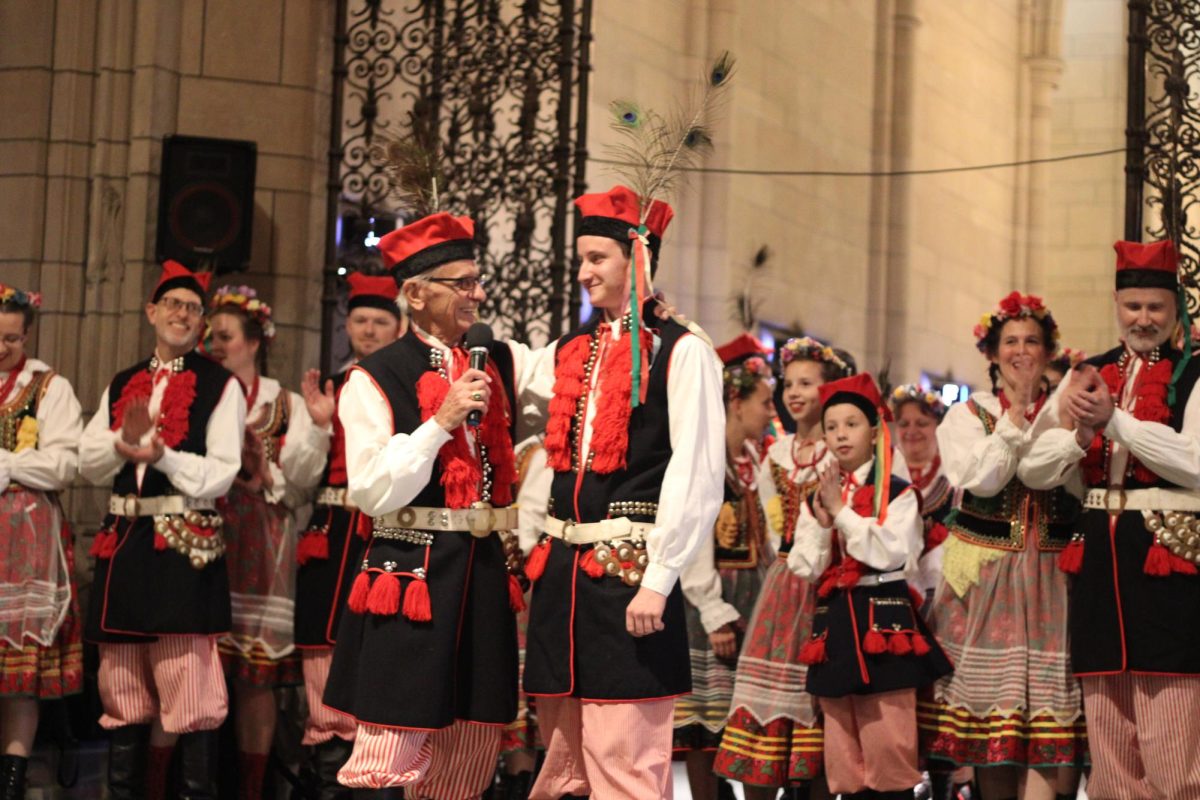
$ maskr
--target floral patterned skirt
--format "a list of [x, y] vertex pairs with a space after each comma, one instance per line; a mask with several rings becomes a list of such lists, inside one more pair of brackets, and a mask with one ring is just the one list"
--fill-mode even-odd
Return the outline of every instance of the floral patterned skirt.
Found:
[[955, 672], [935, 683], [932, 701], [919, 704], [918, 716], [923, 752], [931, 758], [947, 761], [957, 766], [986, 766], [1009, 764], [1030, 767], [1083, 766], [1088, 756], [1080, 686], [1072, 673], [1067, 644], [1067, 577], [1057, 568], [1057, 553], [1039, 551], [1032, 540], [1024, 551], [1013, 552], [981, 547], [952, 536], [947, 542], [943, 566], [944, 574], [928, 618], [932, 629], [955, 666]]
[[816, 587], [789, 571], [783, 554], [769, 566], [739, 656], [729, 716], [715, 762], [715, 771], [724, 777], [758, 786], [784, 786], [818, 777], [823, 767], [823, 734], [814, 698], [805, 691], [807, 667], [799, 662], [800, 648], [810, 636], [816, 603]]
[[299, 658], [294, 658], [294, 602], [296, 570], [294, 524], [290, 513], [283, 505], [268, 503], [262, 495], [235, 485], [226, 497], [218, 501], [218, 508], [223, 517], [233, 622], [231, 633], [219, 639], [219, 647], [228, 672], [234, 677], [258, 685], [290, 685], [302, 683]]
[[77, 596], [73, 582], [73, 539], [55, 496], [13, 484], [0, 493], [0, 696], [27, 696], [46, 700], [80, 692], [82, 682], [82, 649]]
[[[701, 621], [699, 610], [689, 603], [685, 603], [685, 619], [687, 623], [693, 688], [691, 693], [676, 700], [674, 715], [674, 749], [716, 749], [731, 709], [735, 679], [737, 659], [723, 659], [716, 656]], [[757, 568], [741, 569], [723, 569], [719, 571], [722, 587], [722, 598], [738, 610], [743, 620], [750, 618], [764, 580], [766, 564]]]

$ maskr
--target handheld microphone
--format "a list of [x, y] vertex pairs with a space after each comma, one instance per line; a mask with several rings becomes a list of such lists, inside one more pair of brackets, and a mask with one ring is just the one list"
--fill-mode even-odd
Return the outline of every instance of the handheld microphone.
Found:
[[[470, 368], [485, 371], [491, 346], [494, 340], [493, 330], [486, 324], [478, 321], [468, 329], [465, 338], [465, 346], [468, 351]], [[466, 421], [470, 427], [478, 427], [481, 423], [483, 412], [479, 410], [471, 410]]]

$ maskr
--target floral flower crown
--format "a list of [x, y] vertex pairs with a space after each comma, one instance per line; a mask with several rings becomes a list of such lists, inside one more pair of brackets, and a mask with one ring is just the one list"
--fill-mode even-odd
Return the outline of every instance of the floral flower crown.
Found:
[[849, 366], [836, 352], [832, 347], [808, 336], [788, 339], [779, 349], [779, 356], [780, 364], [784, 368], [794, 360], [807, 360], [825, 363], [830, 363], [836, 366], [844, 376], [849, 376], [851, 372]]
[[774, 388], [774, 377], [768, 364], [761, 356], [753, 356], [739, 363], [724, 367], [723, 380], [726, 399], [733, 400], [740, 396], [743, 392], [751, 390], [758, 381], [766, 381], [770, 387]]
[[42, 296], [40, 293], [27, 291], [13, 287], [0, 284], [0, 304], [6, 304], [10, 303], [20, 307], [29, 307], [35, 309], [41, 308], [42, 302]]
[[258, 298], [256, 290], [247, 286], [233, 286], [227, 285], [218, 288], [213, 296], [212, 303], [213, 311], [226, 304], [237, 306], [258, 322], [262, 329], [264, 338], [268, 341], [274, 340], [276, 332], [272, 317], [272, 309], [268, 304]]
[[994, 328], [998, 329], [1006, 322], [1013, 319], [1028, 318], [1047, 323], [1052, 333], [1051, 340], [1045, 344], [1048, 355], [1054, 355], [1060, 336], [1059, 328], [1052, 315], [1042, 299], [1035, 295], [1026, 295], [1013, 291], [1002, 299], [995, 310], [984, 314], [973, 330], [978, 350], [986, 355], [988, 334]]
[[939, 420], [943, 417], [947, 409], [939, 394], [935, 392], [924, 390], [916, 383], [897, 386], [893, 391], [890, 399], [894, 415], [898, 413], [899, 407], [906, 402], [919, 402]]

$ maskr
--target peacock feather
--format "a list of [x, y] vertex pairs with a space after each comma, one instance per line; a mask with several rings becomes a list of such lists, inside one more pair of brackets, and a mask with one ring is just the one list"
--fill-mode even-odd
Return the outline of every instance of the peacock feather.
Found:
[[372, 163], [381, 168], [387, 177], [394, 197], [420, 218], [441, 210], [447, 178], [439, 139], [433, 129], [420, 123], [411, 113], [405, 136], [394, 136], [377, 131], [370, 153]]

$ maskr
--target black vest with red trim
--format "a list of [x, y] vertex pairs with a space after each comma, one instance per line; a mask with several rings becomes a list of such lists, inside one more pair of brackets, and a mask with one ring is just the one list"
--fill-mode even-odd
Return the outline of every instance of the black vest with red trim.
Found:
[[[593, 522], [609, 517], [609, 503], [622, 501], [657, 503], [664, 475], [672, 453], [670, 439], [667, 382], [672, 352], [677, 342], [689, 333], [686, 328], [672, 321], [655, 320], [655, 350], [651, 364], [645, 402], [630, 413], [625, 467], [606, 474], [599, 474], [587, 469], [581, 477], [576, 470], [555, 472], [551, 489], [551, 512], [556, 518], [580, 522]], [[600, 321], [599, 314], [591, 322], [559, 339], [557, 353], [561, 354], [568, 343], [579, 336], [594, 336]], [[571, 465], [578, 464], [578, 444], [571, 436]]]
[[[193, 567], [188, 557], [170, 548], [157, 551], [154, 546], [154, 518], [141, 516], [134, 521], [107, 515], [101, 530], [115, 529], [119, 541], [111, 559], [97, 559], [84, 636], [93, 642], [133, 642], [159, 634], [215, 634], [229, 631], [231, 623], [228, 575], [224, 556], [199, 569]], [[187, 434], [173, 450], [205, 456], [209, 421], [234, 375], [215, 362], [192, 351], [183, 357], [183, 370], [195, 373], [195, 397], [189, 409]], [[114, 478], [112, 494], [157, 497], [179, 493], [166, 475], [152, 466], [146, 467], [139, 492], [136, 464], [126, 462]], [[148, 359], [116, 375], [109, 387], [109, 415], [112, 420], [114, 408], [128, 382], [150, 367]], [[229, 431], [226, 435], [241, 440], [242, 431]]]
[[[692, 691], [683, 597], [678, 582], [669, 594], [663, 616], [664, 631], [637, 638], [626, 631], [625, 609], [639, 590], [616, 576], [589, 577], [578, 561], [592, 546], [574, 547], [552, 538], [543, 574], [534, 585], [527, 639], [524, 685], [528, 694], [575, 697], [608, 702], [648, 700], [682, 695]], [[652, 320], [657, 329], [645, 402], [630, 413], [625, 468], [603, 475], [592, 472], [555, 471], [551, 489], [551, 513], [558, 518], [590, 523], [609, 517], [609, 504], [621, 501], [659, 503], [663, 477], [671, 456], [667, 381], [672, 351], [688, 331], [677, 323]], [[596, 336], [598, 317], [559, 340], [557, 353], [562, 353], [566, 344], [578, 336]], [[578, 465], [578, 443], [571, 439], [571, 464]], [[653, 521], [652, 517], [630, 516], [635, 521]]]
[[[401, 614], [383, 615], [346, 610], [341, 615], [324, 703], [364, 723], [408, 729], [441, 729], [459, 720], [498, 725], [510, 723], [516, 715], [517, 649], [515, 617], [509, 605], [509, 579], [501, 538], [493, 534], [479, 540], [466, 532], [434, 532], [430, 546], [372, 535], [362, 559], [372, 570], [387, 569], [409, 574], [425, 568], [432, 620], [417, 623]], [[390, 405], [394, 433], [413, 433], [422, 423], [416, 384], [431, 368], [431, 346], [412, 328], [405, 336], [361, 361], [357, 368], [368, 374]], [[503, 385], [492, 389], [507, 392], [510, 409], [515, 407], [512, 355], [507, 343], [494, 343], [489, 360], [498, 369]], [[407, 506], [445, 507], [441, 464], [435, 460], [429, 482]], [[354, 419], [342, 419], [348, 429], [356, 423]]]
[[[1164, 577], [1145, 573], [1146, 558], [1154, 541], [1141, 511], [1131, 510], [1119, 514], [1111, 527], [1109, 514], [1103, 509], [1085, 509], [1079, 524], [1084, 547], [1080, 572], [1072, 578], [1068, 618], [1072, 667], [1077, 675], [1096, 675], [1122, 672], [1200, 675], [1200, 638], [1193, 633], [1200, 628], [1200, 575], [1173, 571]], [[1187, 403], [1200, 374], [1200, 359], [1193, 357], [1176, 383], [1176, 396], [1168, 425], [1180, 432]], [[1151, 482], [1140, 481], [1135, 474], [1126, 474], [1125, 489], [1144, 488], [1148, 486], [1174, 488], [1174, 484], [1158, 476]], [[1088, 361], [1099, 369], [1118, 361], [1124, 349], [1120, 346]], [[1180, 360], [1180, 352], [1170, 349], [1165, 356], [1175, 365]]]
[[[1080, 501], [1061, 488], [1044, 491], [1029, 489], [1016, 476], [995, 496], [983, 497], [964, 490], [959, 508], [945, 523], [954, 536], [975, 545], [1001, 550], [1020, 551], [1026, 549], [1028, 536], [1034, 536], [1037, 550], [1057, 552], [1064, 548], [1074, 532], [1080, 509]], [[992, 435], [998, 419], [972, 399], [968, 401], [968, 408], [981, 422], [987, 435]]]
[[[866, 695], [925, 686], [952, 671], [953, 667], [918, 612], [907, 582], [902, 580], [863, 586], [827, 583], [838, 571], [839, 563], [835, 561], [817, 583], [821, 594], [814, 614], [811, 643], [820, 642], [823, 656], [808, 668], [806, 690], [816, 697], [841, 697], [849, 695]], [[893, 500], [911, 488], [906, 481], [890, 475], [889, 497]], [[853, 561], [855, 569], [845, 570], [848, 576], [867, 578], [880, 572]], [[893, 651], [893, 639], [904, 639], [908, 647], [902, 655]], [[885, 645], [883, 652], [871, 653], [870, 636]], [[873, 471], [859, 491], [874, 486]]]
[[[311, 555], [311, 547], [305, 547], [305, 555], [297, 571], [294, 642], [298, 648], [329, 649], [335, 641], [340, 618], [350, 586], [361, 562], [366, 535], [358, 535], [358, 513], [339, 506], [316, 504], [308, 528], [301, 536], [301, 548], [307, 537], [323, 537], [324, 544], [319, 555]], [[345, 446], [344, 429], [336, 412], [333, 417], [329, 456], [319, 485], [340, 488], [346, 487]], [[336, 397], [345, 383], [349, 369], [335, 375], [321, 378], [322, 390], [327, 381], [332, 381]]]

